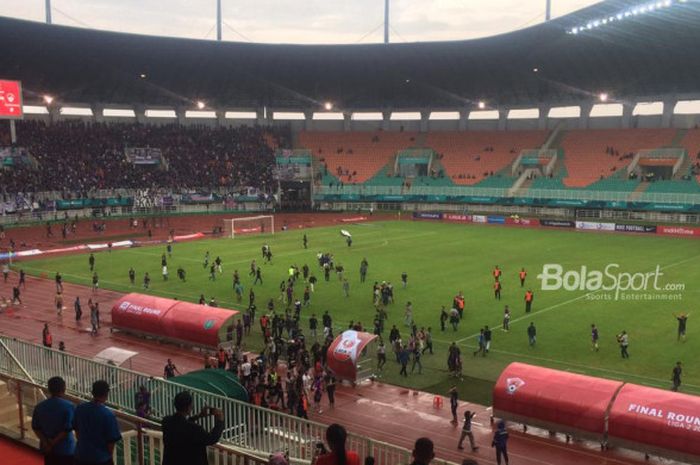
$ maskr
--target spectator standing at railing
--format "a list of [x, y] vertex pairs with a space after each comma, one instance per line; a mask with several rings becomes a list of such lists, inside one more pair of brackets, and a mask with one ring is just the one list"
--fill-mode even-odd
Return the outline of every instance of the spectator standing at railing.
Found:
[[[206, 448], [218, 442], [224, 429], [224, 416], [221, 410], [209, 407], [204, 407], [199, 415], [189, 416], [193, 408], [193, 398], [189, 392], [184, 391], [175, 395], [174, 404], [176, 413], [163, 419], [163, 441], [164, 447], [162, 465], [208, 465]], [[206, 431], [201, 425], [197, 424], [195, 420], [214, 416], [214, 426], [210, 431]]]
[[59, 377], [54, 377], [49, 380], [47, 385], [50, 397], [37, 405], [32, 416], [32, 429], [40, 441], [40, 448], [44, 456], [44, 465], [70, 465], [74, 464], [75, 442], [73, 434], [73, 425], [74, 407], [72, 403], [63, 398], [66, 387], [65, 381]]
[[103, 380], [99, 380], [93, 383], [92, 390], [93, 400], [79, 405], [76, 409], [73, 424], [77, 436], [76, 457], [76, 465], [112, 465], [112, 460], [115, 444], [122, 439], [118, 424], [114, 413], [104, 405], [108, 399], [110, 388], [109, 384]]
[[429, 465], [435, 456], [434, 450], [434, 446], [433, 441], [426, 437], [423, 437], [416, 440], [413, 451], [412, 452], [413, 460], [410, 465]]
[[326, 431], [326, 440], [330, 448], [330, 452], [325, 452], [325, 448], [315, 448], [318, 454], [312, 461], [312, 465], [360, 465], [360, 460], [358, 454], [354, 451], [350, 451], [346, 450], [347, 432], [344, 427], [338, 424], [331, 424]]

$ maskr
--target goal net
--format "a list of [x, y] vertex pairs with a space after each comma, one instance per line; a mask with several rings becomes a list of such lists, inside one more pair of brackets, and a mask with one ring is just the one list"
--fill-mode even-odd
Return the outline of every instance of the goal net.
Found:
[[238, 235], [245, 234], [274, 234], [274, 216], [262, 215], [260, 216], [224, 219], [224, 233], [227, 237], [234, 238]]

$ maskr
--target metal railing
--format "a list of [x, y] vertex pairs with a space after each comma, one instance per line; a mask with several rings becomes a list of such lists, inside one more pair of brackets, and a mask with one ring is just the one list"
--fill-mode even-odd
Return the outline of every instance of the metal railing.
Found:
[[[60, 374], [66, 381], [69, 394], [85, 399], [90, 398], [91, 385], [95, 380], [104, 379], [111, 385], [109, 405], [126, 414], [135, 414], [135, 395], [140, 386], [145, 386], [151, 394], [152, 420], [158, 421], [172, 411], [172, 402], [177, 393], [186, 389], [194, 394], [196, 411], [205, 406], [215, 407], [224, 411], [225, 427], [221, 443], [255, 454], [268, 454], [279, 451], [288, 451], [291, 459], [306, 461], [311, 459], [315, 443], [325, 438], [326, 425], [257, 406], [241, 401], [220, 396], [126, 369], [76, 356], [5, 336], [0, 336], [0, 373], [30, 382], [28, 375], [38, 384], [45, 385], [50, 377]], [[373, 456], [377, 465], [391, 465], [410, 463], [411, 452], [407, 449], [352, 433], [348, 433], [348, 448], [357, 451], [361, 457]], [[448, 461], [434, 460], [435, 465], [451, 465]]]
[[[46, 387], [0, 373], [0, 401], [4, 414], [0, 422], [0, 433], [21, 441], [30, 446], [38, 448], [39, 442], [31, 429], [31, 418], [35, 406], [48, 395]], [[123, 438], [115, 445], [113, 460], [116, 465], [160, 465], [164, 449], [162, 432], [158, 423], [126, 413], [117, 409], [113, 410]], [[268, 463], [267, 456], [254, 454], [232, 447], [220, 444], [207, 448], [210, 463], [217, 465], [263, 465]], [[83, 401], [79, 396], [67, 394], [65, 398], [76, 405]], [[305, 462], [295, 462], [300, 465]]]

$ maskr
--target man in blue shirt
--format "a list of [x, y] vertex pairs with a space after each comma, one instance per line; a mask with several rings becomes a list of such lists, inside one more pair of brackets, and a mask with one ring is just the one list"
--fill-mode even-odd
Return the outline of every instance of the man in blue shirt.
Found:
[[122, 440], [116, 418], [112, 412], [104, 405], [108, 398], [110, 388], [108, 383], [102, 379], [93, 383], [92, 390], [93, 400], [79, 405], [75, 411], [73, 426], [77, 435], [76, 460], [76, 465], [113, 465], [112, 459], [115, 442]]
[[45, 465], [72, 465], [75, 448], [75, 440], [72, 432], [73, 426], [74, 407], [72, 403], [63, 398], [66, 387], [65, 381], [59, 377], [54, 377], [48, 380], [48, 387], [50, 398], [41, 402], [35, 407], [32, 419], [32, 428], [40, 441], [40, 447], [43, 454]]

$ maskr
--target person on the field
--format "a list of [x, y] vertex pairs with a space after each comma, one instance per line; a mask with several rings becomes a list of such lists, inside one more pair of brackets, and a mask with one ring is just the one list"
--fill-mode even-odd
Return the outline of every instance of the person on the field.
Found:
[[8, 264], [7, 263], [3, 263], [2, 271], [3, 277], [3, 282], [6, 283], [7, 283], [9, 275], [10, 269]]
[[206, 305], [206, 299], [203, 294], [200, 294], [200, 296], [198, 302], [199, 305]]
[[256, 268], [256, 276], [253, 285], [257, 284], [259, 281], [262, 286], [263, 282], [261, 274], [261, 270], [258, 266], [258, 268]]
[[463, 317], [463, 313], [465, 308], [465, 298], [463, 293], [464, 292], [460, 290], [453, 300], [453, 307], [457, 309], [459, 313], [459, 317], [460, 321]]
[[365, 282], [368, 269], [368, 262], [366, 258], [363, 258], [360, 265], [360, 282]]
[[407, 274], [404, 270], [404, 272], [402, 272], [401, 277], [402, 287], [405, 289], [407, 286]]
[[500, 281], [500, 278], [502, 274], [502, 269], [501, 271], [498, 265], [496, 265], [492, 273], [493, 277], [496, 282]]
[[432, 327], [428, 327], [426, 331], [423, 332], [425, 344], [422, 350], [424, 354], [427, 349], [432, 356], [433, 352]]
[[493, 287], [494, 291], [494, 295], [495, 299], [500, 300], [501, 300], [501, 294], [502, 286], [500, 282], [501, 281], [495, 281]]
[[255, 276], [257, 267], [256, 260], [252, 260], [250, 265], [250, 269], [249, 276]]
[[177, 270], [177, 275], [179, 279], [183, 282], [187, 281], [186, 280], [186, 273], [184, 269], [180, 266], [179, 266]]
[[629, 357], [628, 351], [629, 339], [628, 335], [625, 330], [624, 330], [619, 334], [617, 336], [617, 341], [620, 347], [621, 353], [622, 358], [629, 358]]
[[342, 286], [345, 297], [349, 297], [350, 287], [348, 280], [345, 278], [342, 283]]
[[503, 331], [508, 332], [509, 330], [509, 325], [511, 317], [511, 313], [507, 304], [504, 309], [503, 323], [502, 326]]
[[410, 354], [406, 345], [403, 345], [398, 352], [397, 355], [398, 360], [401, 366], [401, 369], [399, 375], [408, 376], [407, 369], [408, 361], [409, 363]]
[[128, 273], [130, 284], [133, 286], [135, 282], [135, 271], [132, 266], [130, 268], [128, 272]]
[[55, 296], [55, 304], [57, 311], [58, 316], [62, 316], [63, 304], [64, 304], [63, 300], [63, 296], [61, 292], [57, 292]]
[[686, 340], [686, 334], [687, 320], [690, 314], [681, 313], [677, 315], [675, 313], [674, 316], [678, 322], [678, 331], [677, 340], [685, 342]]
[[529, 291], [526, 291], [524, 299], [525, 303], [525, 309], [526, 313], [530, 313], [531, 311], [532, 304], [534, 297], [532, 290], [527, 290]]
[[458, 325], [460, 320], [459, 317], [459, 313], [457, 309], [453, 307], [450, 311], [450, 323], [453, 327], [453, 331], [457, 331]]
[[377, 349], [377, 369], [381, 371], [386, 363], [386, 348], [383, 341], [382, 342], [381, 338]]
[[89, 263], [89, 268], [90, 272], [94, 271], [95, 259], [95, 257], [93, 253], [90, 253], [88, 261]]
[[163, 280], [166, 281], [168, 280], [168, 270], [167, 265], [163, 265], [165, 266], [162, 266], [162, 272]]
[[204, 258], [203, 267], [205, 269], [209, 266], [209, 262], [210, 256], [209, 251], [206, 251], [205, 254]]
[[99, 288], [99, 280], [97, 272], [94, 272], [92, 278], [92, 290], [93, 292], [97, 292]]
[[672, 391], [676, 392], [679, 390], [681, 383], [682, 365], [680, 361], [678, 361], [672, 371], [672, 381], [673, 385], [672, 387]]
[[521, 288], [524, 287], [525, 280], [527, 275], [525, 268], [521, 268], [520, 273], [519, 271], [519, 276], [521, 287]]
[[306, 233], [303, 234], [303, 238], [302, 240], [304, 249], [308, 249], [308, 239]]
[[458, 422], [457, 418], [458, 400], [459, 394], [456, 386], [453, 386], [448, 392], [450, 399], [450, 406], [452, 415], [452, 419], [451, 423], [456, 425]]
[[446, 323], [449, 318], [449, 316], [444, 306], [441, 307], [440, 318], [440, 327], [443, 332], [446, 330]]
[[220, 257], [221, 256], [217, 256], [214, 262], [216, 266], [216, 270], [221, 274], [223, 272], [222, 265], [222, 261]]
[[164, 253], [162, 253], [161, 258], [161, 267], [163, 266], [167, 266], [167, 261], [166, 254]]
[[464, 421], [460, 438], [458, 445], [458, 449], [462, 450], [464, 448], [462, 444], [465, 438], [469, 438], [470, 445], [472, 452], [478, 451], [478, 447], [475, 445], [474, 436], [471, 430], [472, 423], [472, 419], [475, 417], [476, 413], [469, 410], [464, 412]]
[[404, 318], [404, 322], [406, 326], [411, 327], [413, 324], [413, 319], [412, 304], [410, 301], [406, 303]]
[[529, 342], [530, 347], [534, 347], [536, 343], [536, 337], [537, 333], [536, 328], [534, 324], [534, 322], [531, 322], [527, 329], [527, 331]]
[[60, 273], [61, 272], [57, 272], [55, 276], [55, 280], [56, 288], [57, 292], [63, 292], [62, 277]]
[[82, 317], [82, 309], [80, 300], [79, 296], [76, 296], [74, 303], [75, 321], [80, 321]]
[[490, 350], [491, 343], [492, 337], [492, 332], [489, 328], [489, 326], [485, 326], [484, 331], [484, 350], [482, 354], [484, 357]]
[[173, 257], [172, 256], [172, 244], [173, 243], [169, 242], [168, 243], [166, 246], [166, 251], [168, 255], [169, 258]]
[[311, 274], [310, 278], [309, 276], [309, 287], [311, 292], [313, 293], [315, 290], [315, 285], [317, 282], [318, 281], [314, 274]]
[[597, 351], [595, 352], [599, 351], [599, 331], [595, 324], [591, 324], [591, 336], [592, 350]]
[[213, 262], [209, 268], [209, 277], [208, 279], [212, 281], [216, 281], [216, 266]]
[[348, 247], [351, 247], [352, 245], [352, 238], [351, 236], [347, 236], [346, 241]]
[[143, 284], [144, 289], [149, 289], [151, 279], [148, 272], [144, 273]]
[[481, 353], [484, 357], [485, 355], [485, 345], [484, 332], [484, 328], [481, 328], [480, 331], [479, 335], [477, 337], [477, 348], [478, 349], [473, 352], [473, 356], [475, 356]]
[[26, 289], [26, 274], [23, 269], [20, 269], [19, 274], [18, 288], [21, 287], [24, 289]]
[[497, 430], [494, 434], [492, 442], [492, 447], [495, 447], [496, 455], [497, 465], [501, 465], [501, 458], [504, 457], [505, 465], [509, 465], [509, 460], [507, 452], [507, 444], [509, 437], [506, 427], [505, 422], [502, 420], [498, 422]]

